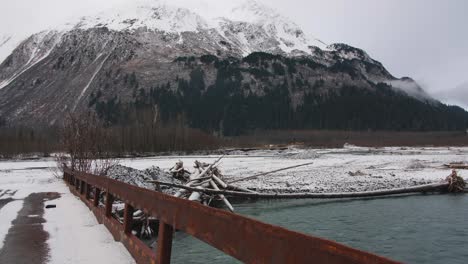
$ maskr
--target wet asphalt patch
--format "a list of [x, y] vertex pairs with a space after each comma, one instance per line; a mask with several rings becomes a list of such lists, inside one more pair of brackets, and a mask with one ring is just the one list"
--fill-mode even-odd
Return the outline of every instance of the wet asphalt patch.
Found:
[[[49, 235], [43, 228], [45, 207], [44, 202], [59, 198], [61, 194], [55, 193], [33, 193], [24, 199], [23, 207], [18, 213], [17, 217], [13, 222], [5, 238], [3, 247], [0, 251], [0, 263], [5, 264], [26, 264], [35, 263], [39, 264], [46, 263], [49, 255], [49, 249], [46, 242]], [[0, 201], [0, 209], [3, 206], [14, 199], [4, 199]]]

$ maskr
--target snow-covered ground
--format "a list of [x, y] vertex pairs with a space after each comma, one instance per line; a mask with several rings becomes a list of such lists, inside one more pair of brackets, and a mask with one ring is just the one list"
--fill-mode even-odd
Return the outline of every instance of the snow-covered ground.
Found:
[[[451, 173], [443, 164], [454, 162], [468, 162], [468, 148], [367, 148], [347, 146], [342, 149], [311, 149], [291, 148], [280, 150], [228, 151], [222, 161], [220, 167], [227, 181], [238, 179], [258, 173], [311, 162], [311, 165], [281, 172], [236, 184], [240, 186], [270, 192], [276, 191], [289, 192], [337, 192], [370, 190], [399, 187], [441, 181]], [[23, 199], [32, 193], [43, 192], [57, 192], [62, 195], [59, 199], [45, 202], [56, 204], [57, 208], [45, 209], [43, 229], [50, 234], [47, 242], [49, 249], [49, 263], [135, 263], [122, 244], [114, 241], [109, 233], [103, 225], [99, 225], [93, 215], [83, 203], [71, 194], [66, 186], [54, 176], [52, 169], [55, 165], [52, 158], [26, 161], [0, 161], [0, 251], [11, 226], [19, 211], [23, 206]], [[211, 162], [217, 159], [220, 155], [201, 155], [197, 156], [160, 156], [148, 158], [126, 159], [119, 160], [122, 165], [143, 170], [155, 165], [164, 170], [169, 170], [180, 158], [188, 170], [193, 171], [193, 162], [197, 160], [205, 162]], [[459, 170], [460, 175], [467, 178], [468, 170]]]
[[133, 259], [122, 244], [114, 241], [111, 235], [103, 225], [99, 225], [93, 214], [89, 210], [80, 200], [70, 193], [65, 184], [54, 176], [54, 172], [50, 169], [56, 165], [50, 158], [45, 160], [23, 161], [0, 161], [0, 199], [14, 199], [0, 208], [0, 251], [4, 244], [4, 240], [14, 220], [23, 206], [23, 199], [32, 193], [47, 192], [57, 192], [61, 194], [60, 198], [45, 203], [55, 204], [57, 208], [45, 209], [43, 229], [50, 235], [47, 241], [49, 252], [48, 263], [56, 264], [107, 263], [134, 263]]
[[[255, 188], [262, 191], [301, 192], [338, 192], [371, 190], [401, 187], [442, 181], [451, 172], [442, 165], [453, 162], [468, 162], [468, 148], [416, 148], [404, 147], [382, 148], [369, 148], [350, 146], [340, 149], [311, 149], [291, 148], [283, 150], [260, 150], [244, 152], [240, 151], [231, 152], [222, 159], [220, 168], [228, 181], [238, 179], [259, 173], [310, 162], [314, 163], [311, 165], [280, 172], [250, 180], [236, 183], [239, 187], [250, 188]], [[193, 171], [193, 162], [197, 160], [208, 162], [214, 161], [218, 156], [168, 156], [132, 159], [125, 159], [120, 162], [124, 165], [138, 169], [144, 169], [154, 165], [167, 170], [174, 165], [177, 160], [182, 160], [187, 169]], [[468, 171], [460, 170], [461, 176], [468, 177]]]

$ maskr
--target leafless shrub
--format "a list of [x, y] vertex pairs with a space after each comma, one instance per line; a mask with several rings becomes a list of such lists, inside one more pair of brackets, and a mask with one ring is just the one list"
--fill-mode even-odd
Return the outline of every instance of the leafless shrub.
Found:
[[56, 179], [57, 178], [61, 178], [63, 174], [63, 169], [67, 167], [68, 167], [69, 158], [68, 157], [65, 153], [57, 153], [54, 157], [56, 163], [56, 167], [51, 167], [50, 170]]
[[56, 157], [58, 167], [62, 169], [65, 167], [78, 171], [101, 175], [105, 174], [110, 167], [118, 163], [113, 154], [109, 149], [111, 139], [111, 135], [94, 113], [89, 112], [85, 113], [79, 113], [67, 114], [60, 131], [60, 140], [62, 147], [66, 154], [61, 154]]

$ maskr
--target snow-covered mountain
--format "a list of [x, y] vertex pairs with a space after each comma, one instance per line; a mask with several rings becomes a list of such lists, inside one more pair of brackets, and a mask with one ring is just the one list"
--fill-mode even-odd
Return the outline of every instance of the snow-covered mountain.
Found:
[[[254, 0], [245, 1], [219, 16], [211, 15], [164, 1], [150, 1], [146, 0], [101, 11], [94, 15], [72, 20], [28, 37], [15, 47], [19, 37], [0, 36], [0, 90], [0, 118], [12, 123], [53, 124], [62, 118], [64, 112], [87, 110], [96, 106], [96, 101], [127, 103], [135, 99], [137, 94], [157, 87], [172, 92], [178, 91], [184, 96], [191, 91], [181, 91], [181, 81], [193, 79], [195, 75], [205, 88], [200, 94], [209, 93], [209, 88], [218, 85], [219, 78], [234, 74], [236, 88], [232, 93], [242, 92], [242, 96], [263, 96], [279, 85], [287, 87], [291, 108], [295, 111], [303, 106], [312, 92], [320, 95], [340, 94], [343, 87], [356, 87], [373, 92], [383, 83], [409, 96], [418, 98], [422, 103], [437, 104], [412, 80], [408, 78], [399, 80], [390, 74], [380, 62], [374, 60], [363, 50], [344, 44], [327, 45], [317, 38], [306, 34], [293, 22], [274, 10]], [[410, 92], [404, 87], [412, 87]]]
[[[69, 32], [75, 30], [86, 30], [96, 28], [106, 28], [113, 31], [127, 32], [136, 31], [155, 31], [178, 36], [173, 38], [179, 44], [185, 42], [181, 33], [192, 32], [205, 32], [210, 36], [233, 45], [245, 56], [255, 51], [280, 52], [291, 54], [296, 51], [311, 54], [311, 46], [326, 49], [326, 44], [314, 37], [308, 38], [296, 24], [269, 7], [253, 0], [249, 0], [232, 9], [225, 17], [204, 17], [184, 7], [170, 5], [163, 1], [138, 1], [132, 5], [122, 5], [98, 12], [96, 15], [83, 17], [68, 22], [50, 29], [47, 31]], [[13, 50], [18, 41], [9, 41], [12, 36], [0, 36], [0, 61], [4, 60]], [[227, 49], [226, 45], [220, 48]]]
[[7, 57], [3, 64], [6, 66], [4, 70], [0, 72], [0, 89], [8, 85], [9, 84], [39, 62], [48, 57], [60, 40], [61, 33], [54, 31], [44, 31], [33, 35], [22, 43], [15, 51], [14, 53]]

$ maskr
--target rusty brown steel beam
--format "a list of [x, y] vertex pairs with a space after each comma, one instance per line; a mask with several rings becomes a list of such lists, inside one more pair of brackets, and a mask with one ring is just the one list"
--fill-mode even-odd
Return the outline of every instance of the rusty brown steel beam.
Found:
[[172, 246], [173, 232], [173, 227], [165, 223], [160, 221], [159, 224], [158, 241], [157, 245], [156, 262], [158, 264], [169, 264], [171, 259]]
[[[82, 173], [74, 173], [75, 177], [107, 192], [110, 197], [116, 197], [135, 208], [141, 209], [153, 216], [158, 218], [162, 223], [170, 223], [171, 228], [180, 230], [199, 239], [240, 260], [247, 263], [380, 263], [397, 263], [397, 262], [324, 239], [306, 235], [225, 211], [204, 206], [198, 203], [185, 200], [131, 185], [108, 178]], [[162, 247], [163, 253], [167, 254], [169, 249]], [[109, 207], [106, 200], [106, 216]]]
[[129, 204], [125, 204], [124, 213], [124, 226], [123, 228], [125, 233], [129, 234], [132, 230], [133, 218], [134, 208]]
[[80, 181], [80, 185], [79, 190], [80, 188], [80, 194], [83, 195], [85, 190], [85, 185], [86, 185], [85, 181], [81, 180], [83, 181]]
[[100, 194], [101, 192], [99, 188], [95, 188], [94, 196], [93, 201], [93, 205], [96, 207], [100, 206], [99, 205]]
[[86, 189], [85, 188], [86, 199], [88, 199], [88, 201], [91, 197], [91, 188], [92, 188], [90, 184], [86, 183], [85, 187]]
[[114, 196], [109, 192], [106, 193], [105, 206], [105, 216], [109, 218], [112, 216], [112, 207], [114, 200]]

